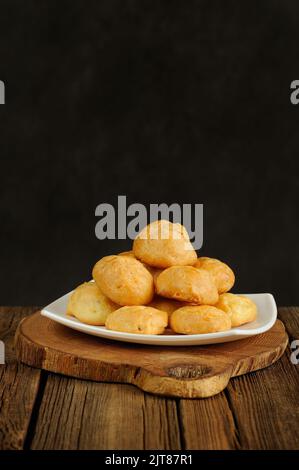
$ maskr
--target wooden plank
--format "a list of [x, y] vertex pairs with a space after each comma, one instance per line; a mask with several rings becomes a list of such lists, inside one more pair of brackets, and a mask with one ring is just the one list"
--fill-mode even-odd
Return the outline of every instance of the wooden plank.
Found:
[[238, 431], [235, 425], [233, 416], [224, 392], [210, 398], [198, 400], [191, 400], [181, 399], [179, 408], [181, 419], [181, 429], [184, 446], [187, 450], [202, 449], [212, 450], [229, 449], [234, 449], [238, 447]]
[[38, 309], [33, 307], [0, 307], [0, 339], [5, 343], [5, 365], [0, 365], [0, 450], [18, 449], [22, 449], [23, 447], [34, 404], [38, 391], [41, 372], [18, 363], [15, 356], [14, 349], [14, 334], [19, 321], [25, 316]]
[[[299, 366], [292, 364], [290, 359], [291, 351], [288, 347], [282, 359], [267, 369], [234, 379], [229, 385], [226, 393], [239, 431], [240, 441], [240, 447], [244, 449], [299, 449], [299, 397], [298, 393], [299, 385]], [[299, 309], [294, 307], [279, 308], [279, 317], [284, 321], [291, 340], [299, 337]]]
[[[225, 392], [211, 398], [203, 400], [180, 400], [180, 409], [183, 439], [187, 449], [299, 449], [299, 443], [299, 398], [298, 391], [299, 385], [298, 366], [293, 365], [290, 360], [290, 348], [281, 360], [267, 369], [231, 380]], [[284, 322], [291, 339], [299, 337], [299, 307], [288, 307], [279, 309], [279, 316]]]
[[265, 370], [254, 373], [234, 379], [227, 388], [227, 393], [239, 432], [240, 440], [240, 448], [245, 449], [299, 449], [299, 402], [298, 398], [299, 382], [297, 367], [290, 362], [290, 352], [289, 347], [282, 359]]
[[289, 336], [290, 340], [297, 339], [299, 339], [299, 307], [281, 307], [278, 311], [278, 315], [285, 325], [287, 331]]
[[121, 384], [109, 384], [78, 380], [56, 375], [49, 374], [42, 401], [31, 445], [31, 449], [156, 449], [181, 449], [179, 425], [175, 400], [161, 398], [145, 394], [134, 386]]

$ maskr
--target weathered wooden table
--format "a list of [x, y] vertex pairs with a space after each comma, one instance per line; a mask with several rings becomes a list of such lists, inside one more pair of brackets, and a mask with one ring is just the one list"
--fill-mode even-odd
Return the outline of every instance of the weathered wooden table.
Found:
[[[299, 365], [292, 364], [290, 347], [278, 362], [266, 369], [233, 379], [225, 391], [215, 397], [198, 400], [160, 398], [143, 392], [132, 385], [98, 383], [74, 379], [31, 368], [16, 361], [13, 346], [14, 333], [19, 322], [23, 317], [35, 311], [39, 307], [0, 307], [0, 336], [6, 347], [6, 365], [0, 365], [0, 449], [161, 449], [165, 450], [192, 449], [299, 449]], [[291, 341], [299, 338], [299, 307], [279, 308], [279, 317], [285, 324]]]

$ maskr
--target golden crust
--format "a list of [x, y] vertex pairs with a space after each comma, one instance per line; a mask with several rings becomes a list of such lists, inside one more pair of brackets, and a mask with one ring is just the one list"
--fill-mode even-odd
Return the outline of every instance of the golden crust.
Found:
[[157, 268], [155, 268], [151, 267], [151, 273], [153, 277], [155, 289], [157, 286], [157, 281], [158, 277], [163, 271], [163, 269]]
[[165, 268], [177, 265], [193, 265], [197, 258], [195, 250], [193, 248], [186, 230], [181, 224], [174, 224], [165, 220], [160, 220], [147, 225], [138, 235], [134, 241], [133, 246], [133, 250], [134, 254], [137, 258], [151, 266], [159, 268]]
[[168, 323], [168, 313], [148, 306], [126, 306], [114, 311], [114, 312], [107, 317], [106, 324], [106, 328], [110, 330], [139, 334], [162, 334]]
[[134, 258], [135, 258], [135, 256], [132, 250], [131, 251], [127, 251], [119, 253], [118, 256], [128, 256]]
[[170, 315], [176, 310], [186, 305], [184, 302], [177, 301], [175, 300], [162, 297], [156, 295], [153, 300], [149, 305], [160, 310], [165, 311]]
[[176, 300], [164, 298], [157, 295], [156, 295], [153, 300], [149, 305], [150, 306], [155, 308], [159, 310], [167, 312], [168, 316], [168, 324], [169, 324], [172, 313], [176, 310], [186, 305], [186, 303], [177, 301]]
[[92, 273], [94, 280], [107, 297], [119, 305], [143, 305], [148, 304], [152, 300], [154, 292], [154, 287], [153, 278], [149, 271], [145, 268], [141, 262], [130, 256], [121, 256], [114, 255], [107, 256], [98, 261], [94, 267]]
[[255, 320], [257, 316], [257, 308], [254, 302], [250, 299], [244, 296], [232, 294], [233, 293], [225, 293], [220, 295], [218, 303], [215, 306], [220, 309], [229, 314], [232, 323], [232, 327], [236, 327]]
[[[156, 268], [145, 263], [141, 261], [144, 266], [152, 275], [154, 279], [154, 283], [156, 278], [159, 275], [162, 270], [163, 269]], [[137, 259], [134, 254], [133, 251], [128, 251], [126, 252], [122, 252], [117, 256], [128, 256]]]
[[156, 279], [156, 290], [158, 294], [165, 297], [196, 304], [208, 304], [212, 305], [216, 303], [219, 297], [216, 285], [211, 275], [207, 271], [188, 266], [173, 266], [163, 271]]
[[231, 327], [231, 317], [221, 310], [213, 306], [205, 305], [200, 306], [186, 306], [177, 310], [171, 315], [170, 324], [171, 327], [175, 332], [183, 334], [201, 334], [212, 333], [229, 330]]
[[67, 314], [75, 317], [84, 323], [92, 325], [104, 325], [107, 317], [110, 313], [119, 308], [119, 306], [113, 302], [107, 297], [105, 296], [94, 282], [86, 282], [76, 288], [71, 295], [67, 307]]
[[205, 257], [199, 257], [194, 265], [194, 267], [198, 268], [203, 269], [209, 272], [213, 277], [217, 287], [220, 294], [229, 291], [233, 286], [235, 282], [235, 276], [232, 270], [228, 265], [217, 259]]

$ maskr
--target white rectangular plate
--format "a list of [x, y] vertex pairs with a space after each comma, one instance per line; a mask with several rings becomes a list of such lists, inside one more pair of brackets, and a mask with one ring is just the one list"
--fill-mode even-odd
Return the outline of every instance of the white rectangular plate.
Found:
[[275, 323], [277, 316], [277, 309], [275, 301], [272, 295], [268, 293], [252, 294], [244, 294], [256, 303], [258, 311], [257, 319], [253, 322], [232, 329], [227, 331], [207, 334], [184, 335], [174, 334], [168, 329], [164, 335], [148, 335], [127, 333], [108, 330], [103, 326], [94, 326], [83, 323], [73, 317], [67, 316], [65, 313], [70, 292], [45, 307], [41, 312], [41, 314], [55, 321], [71, 328], [82, 332], [88, 334], [113, 340], [135, 343], [156, 345], [175, 346], [200, 345], [209, 344], [222, 343], [236, 340], [263, 333], [271, 328]]

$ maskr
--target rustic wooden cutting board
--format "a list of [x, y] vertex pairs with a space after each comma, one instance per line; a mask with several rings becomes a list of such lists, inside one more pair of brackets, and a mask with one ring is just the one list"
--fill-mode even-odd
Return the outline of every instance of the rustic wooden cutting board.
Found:
[[203, 346], [193, 346], [183, 347], [142, 345], [106, 340], [78, 332], [53, 321], [36, 312], [22, 321], [18, 327], [15, 339], [17, 358], [27, 365], [70, 376], [97, 381], [131, 383], [148, 392], [161, 395], [190, 398], [210, 397], [220, 392], [227, 386], [230, 378], [267, 367], [279, 359], [287, 346], [288, 338], [283, 324], [279, 319], [267, 333], [233, 342]]

